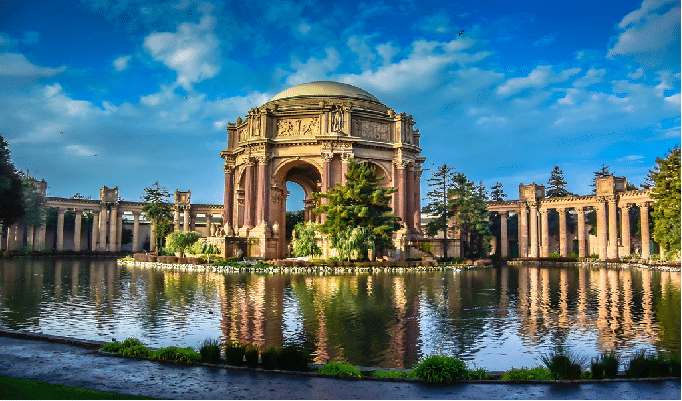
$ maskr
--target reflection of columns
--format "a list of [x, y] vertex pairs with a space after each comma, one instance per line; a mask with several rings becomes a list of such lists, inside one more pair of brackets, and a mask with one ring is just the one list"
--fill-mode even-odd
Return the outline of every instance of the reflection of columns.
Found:
[[244, 222], [243, 227], [250, 229], [254, 227], [253, 216], [253, 205], [254, 201], [253, 196], [253, 176], [254, 162], [250, 159], [246, 165], [245, 169], [244, 194]]
[[500, 215], [501, 231], [501, 239], [500, 254], [503, 259], [509, 256], [508, 247], [508, 233], [507, 222], [508, 212], [504, 211], [499, 213]]
[[608, 203], [608, 216], [609, 224], [608, 228], [609, 234], [608, 250], [607, 252], [608, 258], [618, 258], [618, 239], [617, 216], [617, 200], [615, 196], [609, 198]]
[[528, 218], [526, 205], [525, 203], [520, 205], [519, 211], [519, 215], [518, 224], [519, 224], [518, 231], [519, 253], [519, 257], [528, 257]]
[[537, 214], [538, 210], [538, 206], [537, 202], [530, 202], [530, 218], [529, 216], [530, 223], [530, 257], [538, 257], [539, 254], [538, 249], [538, 218]]
[[567, 216], [565, 208], [556, 208], [559, 215], [559, 228], [560, 256], [564, 257], [568, 256], [567, 229], [566, 218]]
[[608, 257], [607, 252], [607, 225], [606, 206], [605, 199], [599, 198], [597, 205], [597, 223], [599, 259], [605, 259]]
[[63, 251], [64, 240], [63, 235], [64, 237], [64, 219], [65, 209], [57, 208], [57, 226], [56, 230], [57, 240], [56, 249], [58, 252]]
[[621, 244], [624, 249], [624, 255], [630, 255], [631, 253], [630, 224], [629, 211], [630, 206], [628, 204], [624, 204], [620, 206], [621, 216], [621, 238], [622, 244]]
[[582, 258], [586, 257], [585, 229], [585, 209], [582, 207], [576, 207], [575, 209], [577, 213], [578, 219], [578, 229], [577, 227], [578, 233], [578, 249], [579, 247], [578, 256]]
[[75, 211], [74, 240], [74, 251], [79, 252], [82, 250], [81, 245], [81, 233], [82, 215], [82, 211], [77, 209]]
[[107, 246], [109, 252], [116, 252], [117, 224], [117, 210], [115, 206], [112, 206], [110, 210], [110, 214], [109, 227], [110, 231]]
[[648, 209], [651, 202], [644, 202], [637, 205], [640, 207], [641, 237], [642, 247], [642, 258], [647, 260], [650, 256], [650, 244], [649, 221], [649, 213]]
[[548, 217], [549, 209], [541, 209], [539, 211], [541, 218], [541, 241], [542, 243], [540, 256], [547, 257], [549, 254], [549, 234], [548, 221]]
[[270, 191], [269, 168], [269, 156], [258, 156], [258, 175], [257, 214], [258, 212], [257, 221], [259, 226], [268, 224], [269, 216]]
[[133, 212], [133, 234], [132, 251], [134, 252], [138, 252], [140, 251], [139, 242], [139, 222], [140, 212], [134, 211]]
[[231, 166], [224, 166], [225, 178], [224, 197], [223, 218], [223, 222], [226, 226], [226, 234], [231, 235], [233, 218], [234, 186], [233, 182], [234, 178], [234, 168]]
[[92, 228], [91, 233], [91, 251], [96, 251], [97, 249], [97, 245], [99, 234], [99, 214], [97, 213], [93, 210], [92, 216], [93, 216]]

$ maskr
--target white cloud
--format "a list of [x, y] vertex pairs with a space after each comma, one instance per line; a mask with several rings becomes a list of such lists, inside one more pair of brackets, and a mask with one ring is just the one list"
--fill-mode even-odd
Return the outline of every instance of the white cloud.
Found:
[[121, 56], [115, 59], [112, 63], [117, 72], [118, 71], [122, 71], [127, 69], [129, 65], [129, 63], [132, 57], [133, 56], [130, 55], [126, 56]]
[[442, 34], [447, 33], [452, 31], [452, 24], [449, 15], [444, 11], [440, 11], [435, 14], [423, 17], [413, 24], [413, 27], [416, 29], [426, 33], [433, 33]]
[[538, 66], [526, 77], [520, 77], [508, 79], [504, 84], [498, 87], [496, 92], [500, 95], [505, 96], [511, 96], [530, 88], [535, 89], [543, 89], [552, 84], [564, 82], [582, 70], [579, 68], [574, 68], [562, 71], [559, 73], [554, 73], [552, 66]]
[[191, 89], [192, 84], [217, 76], [221, 69], [220, 42], [213, 32], [216, 24], [216, 18], [205, 14], [198, 24], [186, 22], [179, 25], [175, 33], [167, 32], [158, 32], [148, 35], [144, 40], [144, 48], [155, 60], [160, 61], [167, 67], [177, 72], [177, 83], [187, 90]]
[[377, 53], [382, 57], [384, 66], [391, 63], [393, 58], [399, 53], [400, 49], [399, 47], [395, 46], [391, 43], [381, 44], [376, 46]]
[[26, 78], [30, 77], [35, 78], [52, 77], [62, 72], [67, 68], [64, 66], [57, 68], [39, 67], [30, 62], [23, 54], [15, 53], [0, 53], [0, 76], [14, 78]]
[[70, 155], [79, 156], [86, 156], [91, 157], [96, 154], [91, 148], [86, 146], [80, 145], [68, 145], [64, 147], [66, 154]]
[[328, 75], [336, 70], [341, 65], [341, 59], [338, 51], [332, 47], [327, 47], [325, 50], [325, 58], [318, 58], [310, 57], [306, 62], [302, 62], [296, 57], [292, 57], [291, 67], [295, 72], [286, 79], [288, 85], [293, 86], [301, 83], [318, 80], [324, 80]]
[[601, 83], [607, 71], [606, 69], [600, 69], [590, 68], [585, 74], [584, 76], [577, 79], [573, 82], [573, 86], [577, 88], [584, 88], [594, 84]]
[[372, 63], [376, 58], [375, 54], [368, 44], [372, 37], [368, 36], [360, 37], [356, 36], [352, 36], [348, 38], [347, 44], [353, 53], [354, 53], [358, 56], [359, 62], [362, 69], [366, 69], [370, 67]]

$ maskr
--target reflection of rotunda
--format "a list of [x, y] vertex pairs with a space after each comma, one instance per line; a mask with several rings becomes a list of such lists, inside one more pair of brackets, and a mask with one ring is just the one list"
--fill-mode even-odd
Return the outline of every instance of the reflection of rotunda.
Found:
[[419, 131], [415, 129], [412, 117], [403, 113], [397, 114], [368, 92], [351, 85], [334, 82], [321, 81], [302, 84], [286, 89], [261, 106], [250, 110], [245, 119], [238, 118], [235, 124], [229, 122], [227, 148], [220, 153], [225, 162], [225, 185], [223, 219], [227, 236], [250, 238], [249, 257], [282, 258], [285, 253], [286, 182], [298, 183], [305, 192], [305, 217], [307, 221], [319, 221], [325, 217], [313, 214], [312, 192], [325, 192], [337, 184], [344, 185], [348, 162], [351, 158], [373, 165], [384, 178], [382, 185], [399, 188], [393, 195], [392, 205], [395, 215], [401, 219], [403, 227], [395, 236], [395, 245], [405, 252], [409, 241], [420, 237], [420, 188], [421, 166], [426, 159], [420, 156]]

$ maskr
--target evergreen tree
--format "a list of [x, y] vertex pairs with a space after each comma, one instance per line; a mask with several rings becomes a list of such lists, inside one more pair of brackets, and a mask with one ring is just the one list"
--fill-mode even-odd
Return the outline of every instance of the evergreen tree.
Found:
[[447, 252], [448, 226], [449, 220], [453, 216], [449, 194], [454, 187], [454, 168], [444, 164], [438, 168], [427, 181], [431, 189], [426, 195], [427, 204], [422, 208], [422, 212], [434, 217], [425, 227], [425, 231], [427, 235], [434, 237], [440, 232], [443, 232], [443, 239], [444, 259], [448, 258]]
[[504, 193], [503, 189], [503, 185], [501, 183], [497, 182], [496, 182], [496, 184], [491, 187], [490, 198], [491, 201], [504, 201], [504, 199], [508, 196]]
[[154, 228], [154, 232], [157, 244], [157, 249], [161, 249], [162, 240], [173, 231], [171, 207], [170, 203], [165, 200], [171, 195], [164, 187], [160, 187], [158, 181], [150, 187], [144, 188], [144, 195], [141, 197], [144, 203], [142, 210], [146, 218], [152, 221]]
[[680, 178], [681, 170], [680, 149], [677, 145], [665, 155], [665, 158], [656, 158], [657, 168], [657, 172], [652, 175], [655, 185], [650, 196], [655, 200], [652, 211], [653, 229], [652, 235], [654, 240], [662, 246], [666, 250], [678, 253], [680, 249], [681, 223], [681, 189]]
[[460, 241], [462, 249], [462, 254], [467, 257], [479, 257], [489, 252], [492, 235], [490, 228], [491, 222], [487, 220], [489, 214], [485, 200], [485, 192], [480, 190], [480, 187], [475, 186], [463, 173], [454, 173], [454, 186], [449, 195], [451, 202], [451, 207], [456, 219], [456, 228], [460, 230]]
[[592, 193], [595, 194], [596, 192], [596, 179], [599, 178], [603, 178], [609, 176], [613, 174], [609, 171], [609, 169], [608, 165], [602, 164], [601, 169], [598, 171], [594, 172], [594, 176], [590, 185], [593, 188]]
[[21, 178], [11, 160], [8, 144], [0, 134], [0, 224], [10, 226], [25, 215], [24, 200], [24, 186]]
[[[346, 184], [342, 186], [338, 184], [324, 193], [312, 193], [316, 203], [315, 213], [326, 213], [325, 222], [319, 226], [320, 233], [328, 234], [332, 245], [335, 249], [339, 245], [338, 240], [342, 237], [341, 233], [351, 228], [361, 227], [367, 229], [368, 234], [374, 241], [375, 248], [379, 251], [392, 248], [392, 234], [400, 228], [400, 226], [389, 205], [392, 193], [396, 192], [397, 188], [379, 188], [379, 181], [384, 178], [377, 176], [375, 169], [367, 164], [350, 160], [346, 177]], [[365, 257], [367, 248], [362, 248], [358, 253], [361, 257]], [[323, 199], [327, 199], [328, 203], [322, 203]]]
[[297, 257], [314, 256], [321, 255], [321, 251], [317, 243], [316, 230], [317, 232], [317, 224], [313, 222], [305, 222], [301, 221], [296, 224], [293, 230], [295, 238], [292, 241], [292, 254]]
[[24, 220], [28, 227], [37, 228], [45, 222], [46, 211], [44, 205], [44, 201], [43, 194], [39, 193], [37, 185], [40, 183], [35, 177], [31, 176], [28, 170], [19, 172], [19, 176], [21, 177], [23, 189], [24, 215]]
[[564, 179], [564, 175], [562, 170], [557, 166], [555, 166], [548, 181], [548, 189], [546, 193], [546, 197], [549, 198], [564, 197], [574, 195], [565, 189], [567, 184]]

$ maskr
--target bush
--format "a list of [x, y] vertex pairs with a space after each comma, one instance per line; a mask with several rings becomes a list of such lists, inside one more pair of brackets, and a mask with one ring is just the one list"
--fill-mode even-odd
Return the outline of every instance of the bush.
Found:
[[277, 363], [282, 370], [299, 371], [307, 371], [310, 356], [310, 352], [305, 348], [301, 346], [293, 344], [287, 344], [278, 351], [277, 358]]
[[135, 345], [133, 346], [124, 348], [121, 354], [124, 356], [130, 357], [149, 358], [151, 353], [149, 349], [142, 345]]
[[245, 345], [236, 341], [230, 341], [225, 344], [225, 353], [227, 364], [237, 366], [244, 364], [243, 363], [246, 347]]
[[156, 360], [167, 362], [186, 363], [194, 363], [199, 362], [202, 358], [200, 354], [190, 348], [180, 348], [172, 346], [170, 347], [163, 348], [153, 352], [150, 354], [151, 359]]
[[605, 378], [612, 379], [616, 377], [618, 370], [619, 361], [614, 352], [609, 353], [601, 355], [598, 359], [593, 360], [591, 367], [592, 379], [599, 380]]
[[587, 257], [593, 259], [597, 259], [599, 258], [599, 254], [598, 254], [594, 253], [596, 254], [591, 254]]
[[560, 380], [575, 380], [580, 379], [582, 370], [580, 364], [574, 362], [569, 355], [564, 352], [561, 348], [547, 356], [540, 357], [547, 367], [551, 372], [555, 379]]
[[261, 354], [261, 360], [263, 369], [270, 370], [274, 370], [277, 366], [278, 352], [275, 348], [271, 346], [264, 350]]
[[316, 372], [318, 373], [326, 375], [342, 376], [361, 377], [361, 372], [353, 366], [349, 364], [345, 363], [337, 362], [328, 362]]
[[680, 368], [680, 363], [678, 359], [668, 358], [662, 355], [649, 355], [644, 352], [640, 352], [635, 357], [631, 359], [626, 374], [628, 378], [662, 377], [679, 376]]
[[405, 378], [409, 375], [405, 372], [397, 371], [392, 370], [390, 371], [382, 371], [378, 370], [373, 372], [373, 377], [384, 378]]
[[547, 256], [550, 258], [560, 258], [561, 256], [561, 254], [559, 253], [551, 253]]
[[212, 364], [217, 364], [219, 361], [221, 352], [219, 340], [215, 339], [208, 339], [203, 341], [200, 349], [201, 361]]
[[251, 368], [256, 368], [258, 364], [258, 361], [260, 349], [261, 348], [256, 345], [251, 345], [246, 347], [245, 354], [246, 365]]
[[532, 369], [513, 369], [503, 374], [500, 380], [552, 380], [553, 378], [552, 373], [547, 369], [543, 367], [537, 367]]
[[124, 340], [122, 344], [124, 348], [130, 348], [130, 347], [142, 345], [142, 343], [137, 339], [133, 338], [129, 338], [125, 340]]
[[578, 258], [579, 256], [578, 254], [574, 253], [569, 253], [568, 256], [568, 258]]
[[464, 362], [458, 359], [439, 355], [432, 355], [424, 358], [416, 365], [413, 371], [415, 376], [433, 383], [448, 383], [455, 380], [468, 379], [469, 373]]
[[121, 353], [124, 348], [124, 344], [117, 342], [113, 342], [105, 344], [104, 344], [102, 348], [102, 351], [106, 352], [115, 353]]

